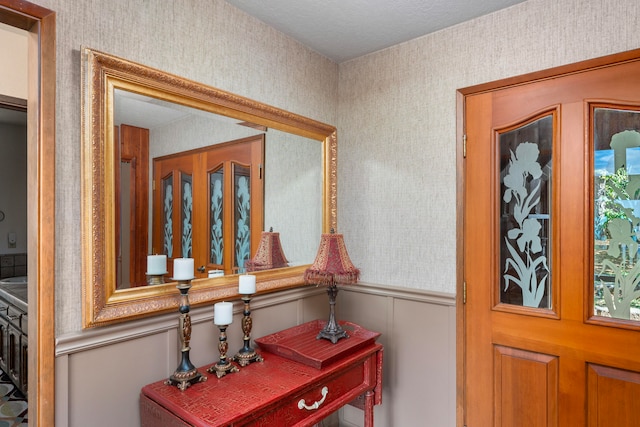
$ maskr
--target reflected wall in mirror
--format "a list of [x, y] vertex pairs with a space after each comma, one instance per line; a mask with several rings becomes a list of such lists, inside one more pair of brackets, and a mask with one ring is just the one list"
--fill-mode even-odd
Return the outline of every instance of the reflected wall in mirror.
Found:
[[[242, 273], [246, 258], [255, 253], [262, 230], [272, 228], [281, 234], [281, 241], [291, 265], [311, 264], [322, 229], [322, 145], [316, 140], [252, 124], [205, 111], [115, 88], [114, 97], [114, 131], [116, 159], [120, 166], [116, 171], [116, 262], [116, 289], [146, 285], [146, 254], [165, 254], [168, 258], [168, 278], [172, 275], [171, 260], [175, 257], [194, 257], [197, 268], [196, 277], [203, 278], [212, 270], [222, 270], [225, 274]], [[212, 187], [246, 168], [257, 172], [247, 174], [251, 179], [248, 215], [252, 221], [244, 234], [233, 214], [242, 210], [234, 194], [244, 194], [233, 185]], [[183, 234], [184, 215], [180, 215], [186, 202], [178, 195], [183, 189], [168, 181], [177, 180], [181, 171], [193, 180], [189, 206], [194, 206], [188, 221], [191, 226], [190, 237]], [[251, 245], [241, 244], [246, 238]], [[224, 209], [227, 199], [230, 209]]]
[[[303, 272], [314, 259], [321, 233], [337, 226], [336, 191], [337, 141], [335, 127], [85, 47], [82, 52], [83, 82], [83, 159], [82, 201], [84, 225], [83, 254], [83, 327], [91, 327], [173, 310], [178, 306], [178, 292], [174, 283], [147, 285], [147, 254], [166, 254], [169, 262], [165, 282], [170, 282], [173, 258], [185, 256], [194, 257], [196, 269], [189, 300], [192, 305], [237, 297], [237, 273], [243, 273], [245, 261], [255, 254], [262, 230], [277, 230], [290, 267], [257, 272], [258, 292], [266, 292], [303, 285]], [[207, 276], [214, 270], [223, 275], [213, 278]]]

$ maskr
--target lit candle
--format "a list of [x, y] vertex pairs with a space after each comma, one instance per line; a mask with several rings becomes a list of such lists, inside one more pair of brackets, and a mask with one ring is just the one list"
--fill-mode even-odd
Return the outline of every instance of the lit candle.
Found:
[[194, 258], [174, 258], [173, 273], [173, 280], [190, 280], [194, 278]]
[[239, 275], [239, 293], [243, 295], [253, 295], [256, 291], [256, 275]]
[[233, 318], [233, 304], [229, 302], [221, 302], [214, 305], [214, 324], [219, 325], [231, 325]]
[[148, 255], [147, 260], [147, 275], [162, 275], [167, 273], [166, 260], [166, 255]]

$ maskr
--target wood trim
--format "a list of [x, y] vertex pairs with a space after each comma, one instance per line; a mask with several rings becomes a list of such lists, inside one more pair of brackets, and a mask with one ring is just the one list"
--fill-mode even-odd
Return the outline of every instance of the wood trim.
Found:
[[28, 188], [39, 189], [28, 194], [28, 225], [29, 239], [28, 244], [29, 306], [29, 345], [31, 349], [28, 362], [29, 376], [29, 414], [30, 424], [40, 426], [55, 425], [55, 366], [54, 362], [55, 340], [55, 149], [56, 41], [56, 15], [53, 11], [23, 0], [0, 0], [0, 22], [28, 31], [28, 60], [29, 76], [39, 76], [39, 80], [31, 78], [28, 83], [28, 161], [27, 172]]
[[459, 90], [456, 94], [456, 109], [457, 113], [456, 122], [456, 192], [457, 196], [456, 205], [456, 292], [455, 304], [458, 308], [456, 312], [456, 425], [460, 427], [464, 426], [464, 404], [465, 400], [464, 389], [465, 370], [464, 343], [465, 319], [465, 309], [460, 309], [464, 304], [464, 222], [464, 195], [465, 173], [464, 163], [466, 131], [464, 127], [465, 111], [465, 97]]
[[18, 98], [10, 96], [0, 94], [0, 107], [20, 111], [25, 111], [26, 113], [27, 107], [27, 99]]
[[[55, 17], [55, 12], [35, 4], [21, 0], [0, 0], [0, 22], [1, 22], [30, 32], [34, 24], [41, 23], [51, 16]], [[41, 52], [41, 58], [45, 54]], [[43, 35], [42, 30], [39, 35]], [[37, 32], [37, 28], [33, 31]], [[55, 41], [55, 37], [52, 39]]]
[[[478, 102], [478, 114], [485, 114], [484, 110], [490, 110], [492, 100], [497, 95], [493, 93], [502, 90], [509, 92], [514, 88], [523, 92], [526, 90], [525, 84], [536, 84], [531, 91], [535, 90], [536, 95], [541, 99], [541, 87], [549, 92], [557, 89], [554, 80], [563, 77], [569, 77], [574, 84], [570, 84], [567, 90], [573, 98], [580, 101], [573, 104], [567, 103], [563, 104], [563, 112], [566, 117], [569, 111], [576, 115], [578, 114], [586, 95], [578, 94], [576, 88], [581, 88], [581, 84], [575, 84], [576, 79], [582, 83], [587, 81], [588, 72], [595, 71], [603, 74], [608, 71], [612, 75], [615, 71], [614, 66], [625, 65], [629, 68], [633, 63], [637, 63], [640, 56], [640, 49], [620, 53], [541, 71], [474, 86], [458, 90], [458, 97], [464, 98], [459, 103], [462, 107], [467, 102], [469, 106], [473, 102]], [[490, 342], [484, 339], [494, 333], [485, 331], [486, 326], [480, 322], [476, 322], [476, 318], [472, 319], [474, 323], [474, 331], [470, 334], [463, 322], [466, 315], [465, 311], [473, 305], [476, 300], [468, 301], [469, 307], [465, 307], [461, 302], [461, 280], [458, 279], [458, 304], [456, 316], [458, 323], [456, 329], [457, 354], [456, 369], [457, 375], [463, 375], [463, 381], [457, 380], [456, 425], [460, 427], [466, 424], [466, 418], [476, 408], [472, 407], [475, 403], [472, 397], [466, 399], [464, 386], [477, 381], [477, 377], [468, 378], [466, 371], [471, 365], [475, 363], [474, 358], [478, 358], [475, 351], [473, 357], [465, 358], [464, 356], [467, 351], [465, 347], [465, 333], [479, 341], [478, 334], [484, 334], [483, 341]], [[577, 324], [585, 320], [582, 308], [586, 299], [582, 294], [585, 289], [581, 289], [577, 295], [573, 289], [571, 293], [571, 298], [563, 299], [563, 315], [565, 319], [577, 320]], [[628, 367], [631, 363], [632, 370], [636, 370], [637, 362], [620, 356], [612, 350], [601, 351], [598, 347], [597, 351], [592, 351], [589, 355], [591, 362], [596, 363], [617, 364]], [[563, 226], [562, 222], [570, 223], [575, 229], [580, 228], [584, 231], [573, 233], [571, 237], [582, 239], [582, 235], [588, 236], [587, 230], [588, 225], [593, 223], [581, 215], [578, 219], [574, 218], [567, 219], [571, 215], [564, 215], [564, 219], [555, 223], [553, 230], [554, 235], [558, 236], [567, 232], [567, 228]], [[575, 155], [581, 149], [574, 148], [563, 153], [564, 159], [576, 157], [576, 162], [564, 162], [572, 165], [571, 173], [567, 173], [563, 176], [584, 176], [586, 172], [581, 168], [589, 165], [580, 161], [581, 157]], [[464, 212], [465, 208], [464, 201], [468, 198], [464, 191], [468, 184], [459, 188], [457, 197], [458, 219], [462, 219], [462, 223], [458, 223], [458, 232], [465, 229]], [[573, 417], [582, 410], [582, 402], [574, 403], [565, 398], [567, 409], [559, 417], [561, 425], [564, 418]], [[563, 135], [566, 140], [582, 136], [583, 127], [575, 125], [563, 127]], [[575, 363], [564, 371], [563, 375], [578, 377], [584, 373], [584, 360]], [[608, 335], [612, 330], [600, 331], [594, 328], [589, 331], [592, 342], [598, 342], [596, 335]], [[464, 162], [458, 162], [458, 179], [466, 180], [466, 168], [472, 165], [467, 166]], [[465, 265], [470, 265], [464, 260], [464, 253], [458, 255], [457, 263], [458, 272], [464, 272]], [[562, 275], [579, 281], [575, 274], [570, 274], [566, 271], [572, 268], [562, 264]], [[457, 114], [458, 121], [465, 120], [465, 113], [464, 108], [459, 108]], [[465, 246], [464, 238], [458, 234], [457, 239], [458, 248]], [[500, 94], [503, 103], [499, 108], [504, 110], [510, 106], [503, 102], [507, 95]], [[511, 338], [517, 336], [510, 331], [513, 337], [509, 337], [506, 333], [501, 333], [500, 340], [506, 343], [505, 337]], [[543, 348], [554, 348], [555, 352], [559, 345], [552, 343]], [[572, 270], [582, 270], [587, 278], [585, 267], [576, 267]], [[527, 323], [526, 330], [533, 330], [533, 323]], [[571, 353], [581, 352], [586, 353], [585, 349], [576, 350], [572, 348]], [[510, 341], [522, 345], [519, 337]], [[589, 245], [584, 245], [585, 254], [594, 248], [589, 249]], [[486, 99], [483, 106], [479, 104], [483, 101], [474, 101], [474, 99]], [[467, 143], [473, 148], [474, 140]], [[559, 304], [560, 300], [554, 294], [554, 298]], [[476, 376], [481, 369], [475, 369]], [[574, 265], [583, 265], [580, 261]], [[565, 392], [568, 387], [563, 390], [561, 386], [561, 392]], [[555, 265], [560, 265], [556, 258]], [[554, 196], [554, 202], [557, 206], [557, 201]], [[585, 186], [585, 192], [590, 191]], [[468, 230], [466, 236], [471, 236]], [[558, 199], [563, 196], [560, 192]], [[471, 120], [468, 125], [473, 125]], [[504, 322], [504, 317], [499, 319]], [[617, 93], [623, 93], [623, 89]], [[603, 344], [601, 348], [607, 348]], [[569, 361], [566, 366], [573, 362]], [[589, 256], [583, 259], [590, 259]], [[593, 79], [589, 82], [593, 84]], [[590, 197], [586, 197], [587, 202]], [[460, 133], [461, 125], [458, 130]], [[490, 407], [487, 413], [491, 411]], [[493, 409], [495, 414], [495, 406]]]
[[359, 282], [356, 285], [352, 286], [340, 286], [340, 292], [348, 292], [366, 294], [387, 297], [399, 300], [407, 300], [417, 302], [446, 306], [455, 306], [456, 295], [449, 293], [430, 291], [412, 288], [405, 288], [394, 286], [388, 286]]
[[619, 53], [560, 66], [503, 79], [492, 82], [484, 83], [464, 88], [458, 90], [459, 93], [465, 96], [473, 94], [478, 94], [504, 88], [526, 84], [536, 81], [546, 80], [562, 76], [591, 71], [595, 69], [607, 67], [637, 60], [640, 55], [640, 48]]
[[[37, 253], [37, 264], [35, 268], [37, 289], [32, 286], [29, 292], [37, 294], [30, 296], [29, 301], [37, 301], [36, 322], [31, 322], [30, 327], [35, 326], [37, 342], [35, 360], [30, 351], [29, 401], [30, 405], [30, 420], [36, 425], [55, 425], [55, 365], [54, 361], [55, 337], [55, 177], [55, 144], [56, 52], [56, 15], [49, 10], [47, 15], [40, 18], [39, 99], [39, 112], [33, 108], [38, 121], [33, 123], [37, 128], [37, 181], [35, 186], [29, 185], [30, 188], [37, 188], [37, 209], [28, 209], [37, 215], [36, 221], [30, 222], [37, 227], [35, 244]], [[36, 40], [33, 36], [30, 51], [35, 51]], [[38, 104], [38, 100], [29, 96], [29, 103]], [[30, 53], [30, 63], [38, 62]], [[37, 82], [31, 81], [32, 86], [37, 86]], [[35, 88], [28, 92], [36, 93]], [[35, 412], [32, 408], [35, 400]]]

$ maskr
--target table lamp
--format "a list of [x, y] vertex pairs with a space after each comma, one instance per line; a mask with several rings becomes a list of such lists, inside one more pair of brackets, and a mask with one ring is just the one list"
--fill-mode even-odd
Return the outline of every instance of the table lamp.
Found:
[[247, 272], [251, 272], [284, 267], [288, 267], [288, 262], [284, 254], [281, 244], [278, 232], [273, 232], [273, 228], [270, 228], [269, 232], [262, 232], [261, 239], [255, 255], [252, 259], [245, 262], [245, 267]]
[[306, 270], [304, 276], [305, 283], [327, 286], [327, 292], [329, 297], [330, 311], [329, 321], [316, 337], [318, 339], [322, 338], [330, 340], [334, 345], [339, 339], [348, 337], [348, 335], [336, 321], [335, 314], [335, 309], [336, 299], [338, 291], [337, 284], [341, 284], [345, 285], [357, 283], [359, 276], [359, 270], [354, 266], [349, 257], [345, 246], [342, 234], [336, 234], [332, 228], [331, 233], [322, 233], [320, 246], [315, 260], [311, 267]]

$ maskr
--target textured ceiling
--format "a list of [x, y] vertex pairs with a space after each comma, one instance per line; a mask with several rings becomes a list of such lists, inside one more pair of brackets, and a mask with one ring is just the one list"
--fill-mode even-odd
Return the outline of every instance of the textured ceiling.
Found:
[[321, 54], [338, 63], [342, 62], [401, 43], [522, 2], [525, 0], [313, 0], [226, 0], [231, 4], [293, 38]]
[[[342, 62], [401, 43], [522, 2], [526, 0], [309, 0], [227, 0], [227, 2], [297, 40], [317, 52], [338, 63]], [[0, 108], [0, 122], [25, 122], [26, 114]]]

